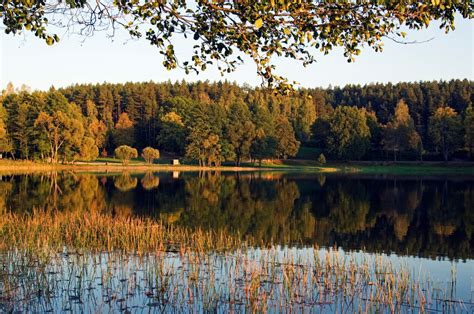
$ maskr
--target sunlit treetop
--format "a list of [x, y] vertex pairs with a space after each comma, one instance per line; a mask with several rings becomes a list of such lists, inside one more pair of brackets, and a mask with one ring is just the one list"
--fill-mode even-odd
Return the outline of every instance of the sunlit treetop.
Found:
[[[231, 72], [242, 62], [241, 55], [247, 55], [254, 61], [263, 83], [285, 93], [292, 89], [293, 84], [277, 74], [271, 59], [276, 56], [299, 60], [304, 66], [314, 63], [317, 51], [326, 54], [336, 47], [342, 47], [348, 62], [353, 62], [364, 45], [372, 47], [375, 51], [381, 51], [384, 37], [402, 42], [405, 35], [401, 30], [402, 25], [412, 30], [426, 28], [432, 20], [440, 20], [440, 27], [448, 31], [454, 29], [455, 14], [459, 14], [464, 18], [473, 18], [473, 1], [434, 0], [426, 1], [325, 1], [281, 0], [259, 1], [246, 0], [236, 1], [193, 1], [175, 0], [149, 1], [129, 0], [101, 1], [67, 0], [63, 1], [1, 0], [0, 14], [6, 34], [17, 34], [28, 30], [51, 45], [60, 40], [50, 26], [61, 27], [84, 36], [90, 36], [99, 31], [107, 31], [113, 36], [118, 28], [124, 28], [133, 38], [144, 38], [157, 48], [164, 57], [163, 65], [168, 69], [181, 68], [187, 73], [204, 71], [210, 65], [216, 65], [222, 73]], [[178, 60], [173, 46], [178, 36], [183, 36], [191, 42], [190, 57], [185, 60]]]

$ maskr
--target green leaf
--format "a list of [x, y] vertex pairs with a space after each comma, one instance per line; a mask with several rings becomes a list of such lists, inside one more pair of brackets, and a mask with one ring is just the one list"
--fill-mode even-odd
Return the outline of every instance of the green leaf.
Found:
[[263, 25], [263, 20], [260, 18], [255, 21], [255, 25], [256, 29], [260, 29]]

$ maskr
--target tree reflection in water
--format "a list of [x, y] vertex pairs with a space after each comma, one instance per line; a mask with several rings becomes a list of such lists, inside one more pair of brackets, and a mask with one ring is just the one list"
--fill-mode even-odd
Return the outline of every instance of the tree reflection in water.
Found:
[[125, 216], [133, 215], [148, 216], [171, 223], [192, 227], [224, 229], [253, 237], [264, 243], [290, 243], [329, 246], [337, 245], [349, 249], [364, 249], [370, 252], [394, 252], [401, 254], [428, 256], [447, 256], [453, 258], [473, 258], [474, 210], [474, 182], [473, 178], [455, 179], [448, 177], [387, 177], [348, 175], [295, 174], [275, 172], [222, 173], [218, 172], [182, 173], [177, 177], [170, 172], [159, 173], [107, 175], [81, 174], [60, 172], [29, 175], [10, 175], [0, 177], [0, 209], [21, 212], [29, 212], [35, 209], [79, 211], [95, 211]]

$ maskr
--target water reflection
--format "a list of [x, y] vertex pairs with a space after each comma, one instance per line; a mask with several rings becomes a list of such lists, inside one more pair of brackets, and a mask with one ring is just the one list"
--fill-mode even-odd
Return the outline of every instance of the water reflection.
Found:
[[401, 255], [446, 256], [453, 258], [473, 258], [474, 236], [474, 179], [463, 179], [424, 177], [376, 177], [271, 173], [223, 173], [215, 172], [193, 173], [163, 173], [79, 174], [63, 172], [41, 173], [43, 174], [3, 176], [0, 180], [0, 208], [23, 212], [29, 212], [36, 208], [51, 210], [97, 211], [114, 215], [146, 215], [172, 223], [193, 227], [220, 229], [224, 228], [246, 235], [251, 235], [263, 242], [317, 244], [327, 246], [337, 245], [349, 249], [363, 249], [370, 252], [394, 252]]

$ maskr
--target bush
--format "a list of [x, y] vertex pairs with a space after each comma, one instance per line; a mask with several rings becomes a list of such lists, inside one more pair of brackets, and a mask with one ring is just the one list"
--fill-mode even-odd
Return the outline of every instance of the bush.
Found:
[[153, 160], [156, 159], [160, 158], [160, 153], [158, 149], [155, 149], [151, 147], [147, 147], [143, 149], [142, 152], [141, 156], [145, 159], [146, 162], [150, 164], [153, 163]]
[[326, 164], [326, 159], [324, 155], [324, 154], [321, 153], [318, 158], [317, 161], [320, 165], [322, 165]]
[[114, 152], [116, 158], [122, 160], [123, 164], [128, 164], [129, 160], [133, 158], [137, 158], [138, 157], [138, 153], [136, 149], [126, 145], [122, 145], [118, 147], [117, 147]]

